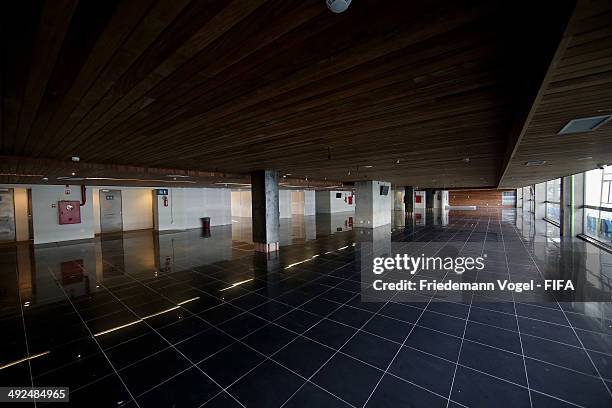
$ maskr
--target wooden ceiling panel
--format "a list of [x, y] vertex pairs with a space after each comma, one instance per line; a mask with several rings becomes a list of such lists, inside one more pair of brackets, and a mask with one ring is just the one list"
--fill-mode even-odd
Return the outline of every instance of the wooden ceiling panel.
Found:
[[[162, 174], [168, 169], [246, 176], [252, 170], [268, 167], [311, 180], [348, 183], [363, 178], [384, 179], [396, 184], [426, 187], [480, 187], [497, 185], [517, 111], [525, 110], [525, 94], [536, 93], [567, 20], [570, 0], [557, 1], [554, 8], [525, 1], [475, 1], [468, 4], [448, 0], [391, 2], [383, 7], [375, 0], [354, 1], [347, 13], [331, 14], [322, 0], [291, 2], [284, 0], [117, 0], [94, 2], [63, 1], [22, 3], [5, 27], [29, 27], [20, 38], [3, 31], [3, 74], [1, 155], [23, 161], [23, 168], [6, 167], [5, 174], [63, 174], [71, 167], [70, 156], [79, 155], [91, 178], [98, 172], [115, 176], [128, 165], [129, 173]], [[561, 116], [567, 109], [564, 92], [582, 92], [589, 109], [603, 103], [587, 89], [607, 83], [609, 28], [601, 17], [608, 10], [598, 3], [598, 10], [583, 14], [557, 73], [551, 76], [541, 108], [533, 117], [533, 131], [549, 132], [551, 125], [540, 117]], [[203, 185], [213, 180], [202, 175]]]
[[[594, 131], [561, 135], [557, 134], [570, 120], [601, 115], [612, 114], [612, 3], [604, 0], [585, 1], [578, 2], [541, 87], [528, 119], [522, 127], [520, 139], [514, 146], [512, 157], [503, 172], [499, 187], [520, 187], [590, 170], [601, 164], [612, 164], [612, 124], [608, 123]], [[544, 160], [546, 164], [536, 167], [526, 165], [527, 161]]]

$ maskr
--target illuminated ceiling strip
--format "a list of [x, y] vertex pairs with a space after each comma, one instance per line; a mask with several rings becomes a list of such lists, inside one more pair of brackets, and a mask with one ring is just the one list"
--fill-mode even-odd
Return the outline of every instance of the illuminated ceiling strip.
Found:
[[168, 180], [146, 179], [119, 178], [103, 177], [85, 177], [82, 179], [89, 180], [99, 180], [122, 181], [132, 181], [151, 182], [174, 183], [188, 183], [193, 184], [197, 183], [196, 181], [186, 180], [176, 180], [172, 181]]
[[0, 366], [0, 370], [10, 367], [14, 365], [40, 357], [45, 355], [50, 354], [50, 351], [46, 351], [41, 353], [27, 357], [8, 363], [2, 366]]
[[228, 287], [223, 289], [219, 290], [220, 292], [231, 289], [239, 285], [249, 282], [253, 280], [253, 278], [246, 280], [235, 283]]
[[169, 312], [180, 308], [180, 306], [189, 302], [199, 299], [201, 297], [195, 297], [178, 303], [177, 306], [172, 307], [168, 309], [146, 316], [141, 319], [113, 328], [94, 334], [94, 337], [96, 337], [130, 326], [135, 324], [140, 323], [147, 319]]
[[0, 173], [0, 176], [5, 176], [24, 177], [42, 177], [45, 175], [39, 174], [29, 174], [11, 173]]

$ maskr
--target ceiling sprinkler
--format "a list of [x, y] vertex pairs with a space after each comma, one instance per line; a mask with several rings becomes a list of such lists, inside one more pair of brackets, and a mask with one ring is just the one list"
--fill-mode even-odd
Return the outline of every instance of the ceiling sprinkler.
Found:
[[341, 13], [347, 10], [350, 5], [352, 0], [326, 0], [326, 4], [329, 10], [330, 10], [334, 13]]

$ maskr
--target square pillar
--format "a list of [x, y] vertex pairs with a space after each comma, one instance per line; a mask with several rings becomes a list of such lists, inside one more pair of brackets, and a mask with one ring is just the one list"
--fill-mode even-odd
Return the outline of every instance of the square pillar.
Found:
[[405, 189], [403, 198], [404, 200], [404, 204], [405, 210], [408, 214], [414, 212], [414, 188], [411, 186], [407, 186], [403, 188]]
[[427, 189], [425, 193], [426, 207], [427, 211], [432, 211], [434, 207], [434, 200], [435, 190], [431, 189]]
[[389, 182], [379, 181], [357, 181], [355, 185], [357, 201], [356, 199], [355, 227], [372, 228], [391, 224], [391, 188]]
[[279, 215], [279, 198], [278, 171], [268, 169], [253, 172], [251, 173], [252, 197], [252, 226], [253, 240], [256, 251], [265, 253], [278, 251], [279, 247], [279, 230], [280, 226]]

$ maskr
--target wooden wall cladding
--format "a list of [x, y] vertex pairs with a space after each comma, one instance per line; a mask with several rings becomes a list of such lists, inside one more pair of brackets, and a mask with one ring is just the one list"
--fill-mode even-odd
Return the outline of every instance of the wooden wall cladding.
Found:
[[503, 190], [454, 190], [449, 192], [449, 206], [466, 206], [489, 207], [505, 207], [509, 208], [513, 207], [512, 205], [502, 206], [502, 194]]

